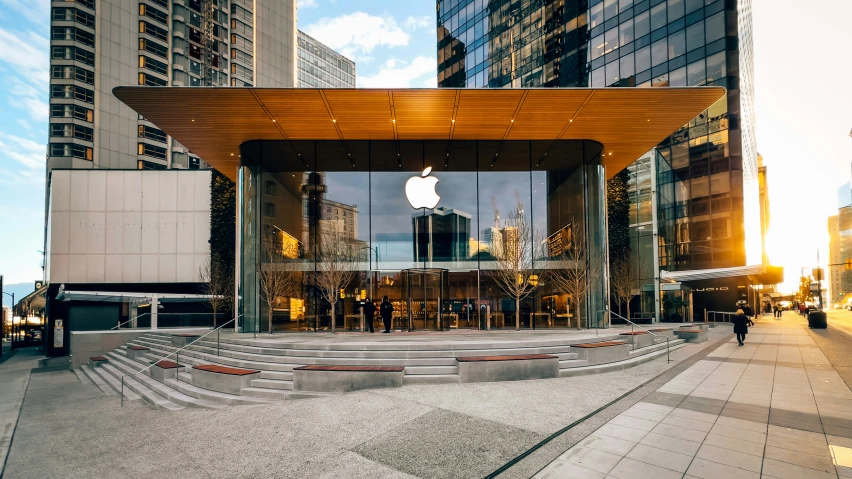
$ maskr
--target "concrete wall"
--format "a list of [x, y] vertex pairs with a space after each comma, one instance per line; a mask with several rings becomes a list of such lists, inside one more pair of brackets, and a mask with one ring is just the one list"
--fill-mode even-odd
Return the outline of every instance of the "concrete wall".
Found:
[[[144, 334], [152, 332], [146, 329], [103, 331], [91, 331], [71, 332], [70, 338], [71, 369], [77, 368], [88, 362], [89, 357], [103, 355]], [[196, 332], [203, 334], [210, 330], [209, 328], [185, 328], [183, 329], [170, 329], [169, 332]]]
[[174, 283], [198, 281], [198, 269], [209, 256], [210, 218], [210, 171], [202, 170], [129, 171], [79, 170], [56, 170], [52, 174], [48, 223], [46, 278], [49, 283]]

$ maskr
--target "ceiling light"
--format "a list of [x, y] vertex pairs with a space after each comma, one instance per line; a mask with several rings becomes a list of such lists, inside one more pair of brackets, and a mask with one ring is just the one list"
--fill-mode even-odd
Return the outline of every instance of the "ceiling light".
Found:
[[510, 122], [514, 122], [514, 119], [511, 119]]
[[230, 156], [234, 156], [233, 152], [232, 154], [231, 152]]
[[573, 119], [571, 119], [570, 118], [569, 123], [572, 123], [573, 121]]
[[393, 120], [391, 121], [395, 123], [396, 120], [395, 119], [391, 119]]
[[613, 155], [612, 154], [612, 152], [609, 152], [609, 156]]
[[271, 121], [274, 123], [277, 121], [274, 119]]
[[331, 120], [335, 123], [336, 123], [336, 119]]
[[450, 120], [454, 123], [455, 121], [455, 119]]
[[193, 120], [192, 118], [191, 122], [195, 122], [194, 118]]

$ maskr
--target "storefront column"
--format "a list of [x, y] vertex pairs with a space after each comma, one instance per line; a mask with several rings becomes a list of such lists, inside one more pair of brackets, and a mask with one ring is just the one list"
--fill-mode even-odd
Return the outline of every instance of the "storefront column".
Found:
[[158, 295], [154, 293], [151, 298], [151, 327], [150, 329], [154, 330], [158, 329], [158, 306], [159, 308]]

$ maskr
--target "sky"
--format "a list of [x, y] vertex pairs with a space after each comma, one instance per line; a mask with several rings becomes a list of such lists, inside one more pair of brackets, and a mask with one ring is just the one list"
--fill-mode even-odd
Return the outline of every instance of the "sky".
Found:
[[[795, 288], [800, 267], [815, 266], [818, 247], [823, 266], [827, 258], [827, 217], [837, 211], [837, 187], [852, 178], [852, 89], [847, 84], [852, 75], [850, 59], [852, 4], [849, 0], [814, 0], [806, 11], [821, 12], [818, 22], [805, 23], [800, 0], [753, 0], [757, 144], [768, 168], [772, 220], [767, 248], [770, 261], [787, 269], [785, 289]], [[0, 271], [7, 283], [28, 282], [42, 278], [44, 187], [44, 164], [47, 129], [49, 0], [0, 0], [0, 217]], [[298, 27], [356, 62], [358, 87], [436, 87], [435, 0], [299, 0]]]

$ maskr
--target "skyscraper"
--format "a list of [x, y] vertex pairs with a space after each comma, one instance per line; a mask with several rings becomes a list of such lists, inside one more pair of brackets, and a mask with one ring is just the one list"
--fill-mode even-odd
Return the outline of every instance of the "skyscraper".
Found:
[[414, 234], [414, 261], [460, 261], [467, 260], [470, 256], [469, 252], [471, 229], [471, 214], [455, 209], [439, 207], [424, 213], [420, 212], [412, 215], [412, 222]]
[[676, 197], [676, 244], [662, 253], [671, 252], [672, 257], [660, 259], [671, 271], [739, 266], [761, 263], [760, 223], [757, 164], [754, 129], [751, 0], [576, 0], [438, 0], [437, 50], [438, 84], [444, 87], [642, 87], [714, 85], [727, 87], [728, 95], [660, 143], [657, 151], [671, 164], [675, 178], [683, 183]]
[[50, 118], [47, 172], [55, 168], [163, 169], [170, 168], [199, 168], [202, 160], [119, 101], [111, 94], [114, 87], [128, 85], [161, 86], [246, 86], [295, 87], [296, 57], [295, 0], [79, 0], [54, 3], [51, 10]]
[[303, 32], [299, 29], [297, 44], [298, 49], [297, 78], [297, 85], [301, 87], [326, 88], [343, 87], [354, 88], [356, 84], [356, 69], [355, 62], [325, 45]]

